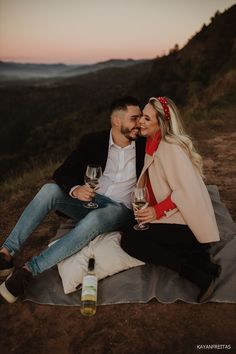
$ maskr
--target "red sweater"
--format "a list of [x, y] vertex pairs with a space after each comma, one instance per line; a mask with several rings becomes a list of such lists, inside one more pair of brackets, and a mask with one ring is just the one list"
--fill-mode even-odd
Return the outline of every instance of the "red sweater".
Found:
[[[172, 196], [169, 196], [164, 200], [159, 203], [157, 203], [157, 202], [152, 189], [149, 177], [149, 175], [148, 174], [147, 183], [147, 187], [149, 195], [149, 206], [150, 206], [154, 207], [156, 214], [156, 218], [159, 219], [165, 215], [165, 211], [171, 210], [176, 208], [176, 204], [172, 202], [171, 197]], [[153, 139], [149, 138], [147, 139], [146, 146], [146, 153], [152, 156], [153, 154], [157, 149], [159, 145], [161, 138], [161, 131], [159, 130], [155, 135]]]

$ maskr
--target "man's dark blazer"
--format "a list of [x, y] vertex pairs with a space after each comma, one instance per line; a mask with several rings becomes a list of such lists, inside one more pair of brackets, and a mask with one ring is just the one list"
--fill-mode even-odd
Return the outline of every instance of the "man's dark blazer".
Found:
[[[101, 166], [103, 172], [106, 165], [108, 154], [110, 133], [110, 129], [109, 131], [105, 131], [96, 133], [92, 133], [84, 136], [81, 140], [77, 148], [71, 153], [60, 167], [54, 172], [53, 177], [54, 181], [64, 190], [65, 190], [68, 194], [72, 187], [78, 185], [84, 185], [84, 175], [88, 164], [96, 164]], [[137, 179], [140, 174], [144, 163], [145, 148], [146, 140], [145, 138], [138, 138], [136, 141], [136, 169]]]

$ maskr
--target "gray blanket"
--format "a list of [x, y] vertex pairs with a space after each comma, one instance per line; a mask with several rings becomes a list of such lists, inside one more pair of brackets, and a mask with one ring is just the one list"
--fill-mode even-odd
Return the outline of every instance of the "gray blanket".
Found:
[[[175, 272], [161, 266], [157, 267], [153, 265], [144, 265], [127, 270], [102, 280], [99, 282], [98, 295], [98, 305], [126, 303], [146, 303], [154, 298], [163, 303], [172, 303], [179, 300], [189, 303], [196, 303], [196, 299], [198, 294], [198, 290], [193, 284], [182, 278]], [[216, 283], [216, 287], [214, 293], [209, 301], [216, 302], [236, 303], [236, 226], [224, 204], [221, 202], [217, 187], [210, 185], [208, 189], [213, 205], [220, 233], [221, 241], [215, 244], [211, 248], [211, 252], [216, 262], [220, 264], [222, 268], [222, 272]], [[64, 294], [60, 277], [55, 266], [34, 279], [24, 298], [37, 303], [46, 304], [76, 306], [80, 306], [80, 301], [81, 291], [79, 290], [68, 295]]]

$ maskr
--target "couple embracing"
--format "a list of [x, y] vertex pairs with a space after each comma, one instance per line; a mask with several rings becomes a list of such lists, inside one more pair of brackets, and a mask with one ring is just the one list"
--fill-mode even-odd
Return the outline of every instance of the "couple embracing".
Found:
[[[111, 130], [87, 135], [82, 138], [77, 148], [54, 173], [53, 178], [56, 183], [45, 184], [25, 209], [14, 228], [3, 244], [0, 250], [0, 276], [8, 276], [7, 280], [0, 285], [0, 294], [9, 302], [14, 302], [21, 296], [33, 277], [52, 267], [64, 259], [78, 252], [93, 239], [100, 234], [122, 229], [121, 247], [132, 256], [145, 262], [170, 268], [196, 285], [199, 289], [198, 302], [206, 301], [214, 291], [214, 283], [220, 272], [220, 266], [212, 261], [208, 252], [211, 243], [219, 241], [219, 234], [210, 198], [203, 180], [202, 163], [201, 157], [194, 148], [192, 142], [184, 131], [178, 110], [173, 101], [166, 97], [151, 97], [141, 113], [139, 102], [134, 97], [122, 97], [112, 102], [110, 109]], [[22, 267], [14, 270], [14, 254], [19, 251], [25, 241], [51, 210], [58, 211], [76, 220], [76, 226], [53, 245], [31, 259]], [[132, 196], [135, 186], [147, 189], [149, 196], [149, 204], [146, 208], [135, 211], [135, 216], [141, 224], [149, 224], [148, 229], [140, 231], [133, 228], [135, 221], [132, 209]], [[84, 176], [87, 165], [101, 165], [102, 173], [96, 193], [88, 184], [84, 184]], [[94, 198], [99, 207], [95, 209], [85, 208], [84, 204]]]

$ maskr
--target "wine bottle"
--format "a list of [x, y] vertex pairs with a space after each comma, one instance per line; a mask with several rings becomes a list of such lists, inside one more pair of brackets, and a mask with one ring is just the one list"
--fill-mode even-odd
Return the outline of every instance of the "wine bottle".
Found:
[[85, 277], [84, 275], [82, 287], [81, 302], [81, 309], [80, 307], [81, 313], [85, 316], [91, 316], [95, 314], [96, 313], [97, 293], [97, 285], [98, 281], [95, 272], [94, 267], [95, 269], [95, 259], [96, 258], [92, 257], [90, 258], [89, 258], [87, 275], [86, 273]]

